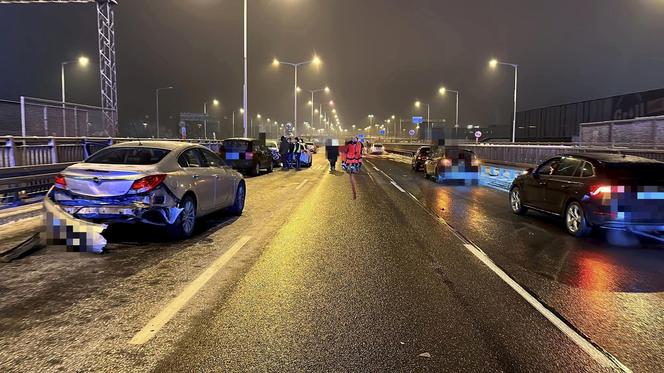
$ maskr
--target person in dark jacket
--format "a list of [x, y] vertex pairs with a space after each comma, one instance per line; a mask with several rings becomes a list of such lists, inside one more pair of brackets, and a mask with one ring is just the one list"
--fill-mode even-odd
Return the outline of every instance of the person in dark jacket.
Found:
[[291, 137], [289, 137], [288, 140], [289, 147], [288, 154], [289, 169], [293, 167], [294, 158], [295, 140]]
[[335, 140], [327, 140], [326, 143], [326, 152], [327, 158], [330, 164], [330, 172], [335, 172], [336, 170], [336, 166], [337, 160], [339, 156], [339, 149], [338, 142], [337, 140], [337, 144], [335, 144]]
[[279, 147], [279, 151], [282, 163], [282, 167], [285, 171], [286, 170], [290, 168], [290, 165], [288, 161], [289, 145], [288, 139], [284, 136], [281, 136]]

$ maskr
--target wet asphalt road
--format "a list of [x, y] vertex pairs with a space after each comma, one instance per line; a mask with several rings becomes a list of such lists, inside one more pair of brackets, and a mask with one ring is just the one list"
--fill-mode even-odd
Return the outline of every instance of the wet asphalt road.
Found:
[[[661, 371], [664, 366], [663, 266], [664, 250], [650, 243], [628, 248], [607, 244], [602, 236], [579, 241], [566, 236], [557, 220], [533, 214], [525, 217], [512, 216], [507, 210], [505, 193], [482, 187], [471, 188], [437, 185], [410, 171], [408, 164], [375, 157], [356, 178], [358, 199], [353, 200], [348, 175], [327, 173], [320, 154], [312, 170], [278, 172], [246, 180], [249, 192], [245, 214], [238, 219], [218, 214], [201, 221], [196, 237], [184, 242], [163, 242], [160, 232], [142, 227], [115, 231], [107, 255], [68, 253], [52, 246], [21, 260], [0, 266], [0, 366], [3, 371], [419, 371], [609, 371], [531, 306], [464, 246], [471, 241], [522, 285], [582, 333], [635, 371]], [[134, 345], [128, 342], [217, 260], [239, 243], [247, 242], [146, 344]]]

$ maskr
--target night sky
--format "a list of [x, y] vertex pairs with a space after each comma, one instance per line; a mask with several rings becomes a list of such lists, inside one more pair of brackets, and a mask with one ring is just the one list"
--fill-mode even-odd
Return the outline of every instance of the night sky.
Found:
[[[487, 61], [493, 57], [520, 65], [519, 109], [531, 108], [664, 87], [664, 1], [660, 0], [490, 0], [250, 0], [249, 19], [250, 111], [283, 122], [292, 119], [292, 68], [272, 68], [272, 58], [295, 62], [310, 59], [315, 51], [325, 61], [319, 70], [305, 66], [301, 71], [300, 87], [313, 90], [329, 84], [344, 126], [366, 123], [369, 112], [380, 118], [395, 114], [405, 118], [414, 113], [413, 103], [416, 98], [432, 104], [432, 117], [453, 119], [453, 95], [443, 98], [436, 95], [440, 85], [461, 91], [461, 125], [508, 125], [511, 119], [512, 69], [489, 70]], [[162, 93], [162, 123], [175, 131], [175, 120], [168, 117], [182, 111], [202, 111], [203, 102], [217, 97], [223, 104], [214, 115], [230, 117], [230, 112], [242, 106], [242, 0], [121, 0], [116, 9], [117, 26], [120, 127], [125, 128], [131, 120], [154, 120], [154, 88], [173, 85], [175, 90]], [[73, 66], [67, 69], [68, 101], [99, 105], [95, 7], [91, 5], [0, 5], [0, 98], [16, 100], [20, 95], [60, 99], [60, 62], [88, 54], [96, 64], [86, 70]], [[309, 120], [308, 94], [302, 94], [300, 120]]]

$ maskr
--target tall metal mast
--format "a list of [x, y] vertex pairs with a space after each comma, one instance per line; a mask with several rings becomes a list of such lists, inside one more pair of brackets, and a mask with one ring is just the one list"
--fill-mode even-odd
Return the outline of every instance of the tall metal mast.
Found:
[[118, 106], [117, 83], [116, 52], [116, 45], [114, 28], [115, 24], [113, 5], [117, 5], [117, 0], [7, 0], [0, 0], [0, 4], [69, 4], [96, 3], [97, 9], [97, 20], [101, 93], [101, 106], [103, 110], [103, 124], [106, 131], [109, 136], [116, 136], [118, 127]]

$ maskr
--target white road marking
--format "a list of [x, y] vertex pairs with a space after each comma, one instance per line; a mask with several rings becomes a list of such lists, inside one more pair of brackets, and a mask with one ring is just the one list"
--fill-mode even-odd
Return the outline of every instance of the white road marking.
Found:
[[299, 190], [308, 182], [308, 179], [306, 179], [300, 183], [300, 184], [294, 189]]
[[151, 320], [130, 340], [129, 344], [140, 345], [145, 344], [159, 332], [161, 328], [169, 322], [204, 285], [229, 262], [232, 257], [252, 238], [248, 236], [242, 236], [235, 244], [216, 260], [200, 275], [193, 281], [175, 298]]
[[405, 193], [407, 192], [396, 183], [397, 182], [391, 181], [391, 184], [401, 192], [404, 193]]
[[601, 350], [590, 342], [552, 312], [538, 300], [527, 291], [491, 260], [482, 250], [471, 244], [464, 244], [465, 247], [515, 291], [565, 335], [597, 362], [607, 368], [617, 368], [625, 372], [631, 372], [631, 370], [624, 365], [617, 359], [606, 352]]
[[[440, 223], [444, 225], [454, 233], [456, 237], [464, 243], [465, 248], [473, 254], [485, 265], [497, 275], [558, 329], [570, 339], [593, 359], [603, 366], [612, 369], [616, 368], [624, 372], [631, 372], [631, 370], [623, 364], [615, 357], [600, 347], [595, 345], [556, 315], [543, 304], [527, 291], [491, 260], [487, 254], [479, 248], [472, 244], [465, 243], [469, 241], [458, 232], [444, 219], [431, 211], [425, 206], [411, 193], [407, 192], [424, 211], [428, 213]], [[398, 186], [391, 177], [384, 172], [375, 167], [372, 163], [368, 161], [374, 168], [385, 176], [396, 188]]]

